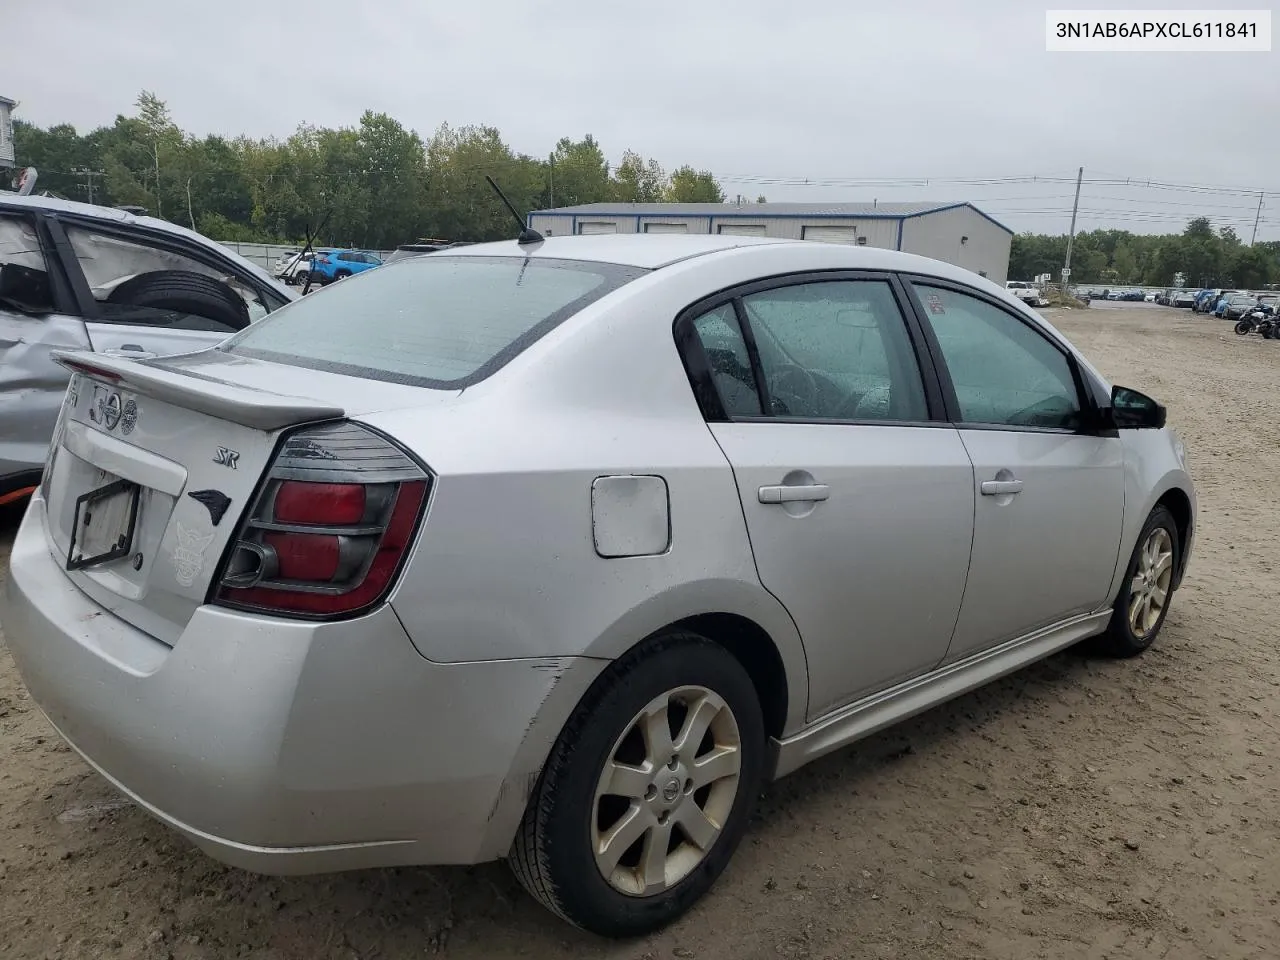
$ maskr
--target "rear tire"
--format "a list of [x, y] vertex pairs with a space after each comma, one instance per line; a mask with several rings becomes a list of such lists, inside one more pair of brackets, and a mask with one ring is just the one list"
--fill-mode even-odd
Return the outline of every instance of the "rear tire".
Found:
[[1107, 631], [1089, 642], [1094, 652], [1116, 658], [1130, 658], [1142, 654], [1154, 643], [1164, 623], [1174, 592], [1174, 583], [1181, 557], [1178, 529], [1172, 514], [1164, 506], [1157, 506], [1149, 516], [1139, 535], [1118, 594]]
[[723, 648], [698, 634], [677, 630], [647, 641], [611, 665], [594, 683], [560, 735], [545, 764], [507, 859], [520, 882], [533, 897], [566, 921], [603, 937], [631, 937], [646, 934], [676, 919], [705, 894], [728, 863], [745, 830], [762, 779], [766, 741], [761, 709], [752, 681], [739, 661]]
[[339, 270], [335, 272], [335, 280], [341, 280], [349, 277], [352, 275], [350, 271], [346, 270]]
[[1242, 320], [1236, 323], [1234, 327], [1234, 332], [1238, 335], [1243, 336], [1249, 334], [1252, 328], [1252, 325], [1246, 321]]

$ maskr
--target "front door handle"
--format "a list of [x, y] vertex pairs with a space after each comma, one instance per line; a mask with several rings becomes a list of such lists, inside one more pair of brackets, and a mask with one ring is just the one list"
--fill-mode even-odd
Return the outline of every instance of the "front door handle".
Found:
[[1000, 480], [982, 481], [980, 488], [983, 496], [994, 496], [1013, 495], [1022, 491], [1023, 481], [1014, 479], [1012, 480]]
[[829, 486], [824, 484], [805, 484], [803, 485], [776, 485], [760, 487], [758, 493], [759, 502], [763, 504], [777, 504], [795, 502], [816, 502], [828, 500], [830, 493]]

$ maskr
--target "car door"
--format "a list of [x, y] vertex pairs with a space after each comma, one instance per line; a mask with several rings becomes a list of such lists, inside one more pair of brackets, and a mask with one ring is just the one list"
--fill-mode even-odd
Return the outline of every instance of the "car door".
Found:
[[63, 231], [65, 246], [80, 273], [75, 279], [81, 286], [87, 329], [94, 351], [131, 357], [145, 357], [194, 352], [217, 344], [280, 305], [249, 278], [215, 257], [157, 233], [83, 220], [65, 219], [54, 227]]
[[1123, 451], [1119, 438], [1090, 428], [1094, 403], [1068, 350], [1029, 319], [975, 289], [934, 280], [916, 279], [910, 284], [931, 345], [950, 411], [973, 464], [976, 488], [972, 559], [963, 603], [947, 661], [960, 660], [983, 649], [1098, 608], [1105, 602], [1118, 556], [1124, 505]]
[[38, 483], [70, 375], [52, 359], [53, 350], [82, 350], [90, 347], [84, 324], [76, 314], [75, 301], [51, 244], [42, 216], [0, 208], [0, 504]]
[[969, 558], [974, 502], [972, 467], [956, 430], [946, 422], [927, 356], [921, 371], [918, 330], [913, 334], [902, 308], [902, 288], [887, 275], [822, 274], [771, 280], [709, 301], [683, 316], [686, 345], [706, 379], [702, 392], [711, 430], [733, 468], [760, 580], [790, 612], [804, 641], [809, 670], [810, 718], [933, 668], [945, 654], [960, 606]]

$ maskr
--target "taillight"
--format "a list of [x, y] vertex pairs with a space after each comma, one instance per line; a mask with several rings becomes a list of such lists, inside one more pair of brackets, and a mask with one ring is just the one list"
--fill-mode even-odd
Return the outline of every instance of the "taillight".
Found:
[[316, 262], [327, 264], [330, 262], [327, 256], [322, 255], [315, 258]]
[[48, 498], [48, 488], [65, 432], [68, 409], [77, 405], [80, 386], [80, 375], [73, 372], [64, 395], [43, 469], [39, 489], [41, 496]]
[[313, 617], [335, 617], [359, 613], [384, 599], [405, 559], [421, 517], [430, 486], [430, 474], [399, 447], [367, 428], [349, 422], [304, 429], [289, 436], [272, 462], [259, 495], [231, 542], [214, 599], [216, 603], [260, 612]]

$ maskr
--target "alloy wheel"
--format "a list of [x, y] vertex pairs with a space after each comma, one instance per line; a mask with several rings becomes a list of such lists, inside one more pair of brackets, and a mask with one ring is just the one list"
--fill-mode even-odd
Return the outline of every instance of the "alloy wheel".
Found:
[[1152, 530], [1140, 551], [1137, 568], [1131, 582], [1128, 618], [1130, 629], [1136, 638], [1144, 639], [1154, 631], [1167, 604], [1173, 572], [1173, 543], [1171, 535], [1163, 526]]
[[630, 896], [653, 896], [673, 887], [696, 869], [716, 843], [735, 805], [742, 766], [742, 742], [737, 720], [724, 699], [704, 686], [681, 686], [654, 698], [631, 720], [610, 751], [596, 785], [591, 831], [592, 848], [598, 870], [613, 889]]

